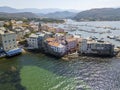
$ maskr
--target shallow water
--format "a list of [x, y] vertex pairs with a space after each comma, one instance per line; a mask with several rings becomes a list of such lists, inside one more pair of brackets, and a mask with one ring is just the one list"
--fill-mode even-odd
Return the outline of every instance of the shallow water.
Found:
[[95, 58], [89, 57], [80, 57], [80, 58], [73, 61], [71, 61], [67, 62], [60, 59], [55, 58], [46, 56], [43, 54], [27, 53], [22, 55], [14, 57], [15, 58], [4, 59], [0, 60], [0, 90], [120, 90], [120, 59], [114, 58], [101, 58], [93, 57]]

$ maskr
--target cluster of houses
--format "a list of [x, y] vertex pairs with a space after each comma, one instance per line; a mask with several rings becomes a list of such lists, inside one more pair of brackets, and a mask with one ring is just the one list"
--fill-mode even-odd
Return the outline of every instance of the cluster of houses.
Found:
[[18, 54], [22, 52], [22, 49], [18, 47], [18, 42], [23, 41], [21, 40], [26, 40], [28, 45], [27, 49], [32, 50], [39, 50], [46, 53], [56, 56], [60, 57], [65, 55], [68, 54], [72, 53], [77, 52], [81, 54], [90, 55], [88, 54], [101, 55], [105, 55], [110, 56], [114, 55], [114, 45], [111, 44], [111, 43], [98, 40], [88, 39], [84, 39], [79, 35], [73, 34], [69, 34], [64, 31], [67, 31], [63, 28], [57, 27], [50, 24], [40, 24], [39, 22], [35, 22], [33, 21], [28, 24], [26, 24], [22, 21], [18, 21], [12, 20], [12, 30], [9, 30], [1, 26], [0, 31], [0, 56], [4, 56], [5, 55], [10, 56]]
[[79, 52], [80, 54], [91, 55], [91, 54], [94, 55], [111, 56], [115, 55], [114, 54], [114, 45], [109, 42], [107, 42], [100, 40], [93, 40], [92, 38], [86, 39], [81, 38], [81, 36], [73, 34], [67, 34], [64, 29], [51, 27], [46, 25], [42, 27], [44, 27], [44, 29], [41, 29], [41, 32], [35, 34], [31, 34], [27, 40], [28, 44], [28, 48], [31, 49], [39, 49], [45, 51], [47, 53], [57, 56], [63, 56], [70, 53]]
[[102, 56], [100, 55], [105, 56], [113, 56], [114, 54], [114, 45], [109, 42], [107, 42], [100, 40], [93, 40], [90, 38], [88, 39], [84, 39], [81, 44], [80, 50], [79, 50], [81, 54], [94, 55], [99, 55]]
[[72, 35], [67, 35], [69, 36], [60, 33], [56, 33], [56, 34], [51, 33], [44, 31], [46, 32], [35, 33], [37, 34], [31, 34], [27, 40], [28, 44], [28, 48], [31, 49], [38, 49], [43, 50], [47, 53], [52, 54], [58, 56], [62, 56], [66, 54], [67, 53], [72, 53], [72, 52], [77, 50], [78, 45], [78, 41], [77, 38], [76, 38]]
[[22, 53], [22, 49], [18, 47], [18, 43], [21, 41], [26, 39], [26, 37], [24, 36], [31, 34], [32, 30], [35, 31], [33, 30], [37, 30], [37, 31], [39, 30], [35, 28], [38, 26], [38, 23], [31, 24], [30, 22], [30, 24], [26, 24], [22, 21], [19, 21], [11, 20], [12, 26], [12, 28], [7, 28], [3, 25], [6, 25], [4, 24], [9, 25], [9, 22], [7, 22], [1, 21], [0, 24], [0, 57], [11, 56]]

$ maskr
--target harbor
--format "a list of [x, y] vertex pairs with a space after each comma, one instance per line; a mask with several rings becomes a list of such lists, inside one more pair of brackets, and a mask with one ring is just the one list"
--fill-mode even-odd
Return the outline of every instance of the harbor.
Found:
[[[95, 29], [96, 34], [92, 32], [80, 31], [79, 29], [75, 28], [75, 30], [70, 30], [69, 24], [62, 25], [60, 24], [56, 27], [69, 27], [64, 30], [67, 30], [68, 34], [73, 35], [74, 35], [74, 38], [78, 38], [80, 37], [84, 38], [83, 42], [81, 42], [79, 48], [76, 48], [72, 49], [61, 58], [56, 57], [52, 54], [57, 54], [55, 53], [47, 54], [40, 51], [38, 51], [34, 48], [41, 48], [43, 49], [42, 45], [44, 45], [43, 40], [44, 37], [45, 41], [45, 42], [48, 47], [51, 46], [50, 51], [52, 50], [59, 51], [64, 53], [64, 49], [60, 48], [65, 48], [64, 45], [68, 45], [63, 43], [63, 45], [60, 45], [61, 41], [58, 39], [62, 38], [65, 39], [59, 35], [63, 35], [61, 34], [56, 34], [55, 37], [57, 38], [51, 37], [48, 38], [49, 34], [51, 35], [51, 33], [46, 32], [42, 33], [32, 34], [28, 39], [31, 47], [19, 45], [19, 48], [25, 48], [22, 50], [22, 54], [9, 58], [0, 58], [0, 90], [9, 90], [9, 88], [13, 90], [19, 90], [17, 89], [26, 90], [33, 90], [37, 89], [48, 90], [48, 89], [55, 90], [67, 89], [72, 90], [83, 90], [81, 89], [90, 90], [101, 90], [99, 89], [108, 90], [118, 90], [119, 87], [120, 89], [120, 78], [119, 80], [120, 74], [120, 54], [117, 54], [117, 56], [111, 57], [110, 56], [106, 57], [101, 56], [87, 55], [83, 55], [79, 54], [76, 50], [81, 51], [81, 47], [85, 49], [81, 52], [96, 53], [96, 49], [99, 53], [101, 50], [101, 54], [106, 53], [110, 53], [111, 55], [111, 52], [104, 52], [104, 50], [109, 51], [109, 50], [113, 51], [113, 46], [111, 45], [114, 45], [114, 51], [118, 52], [120, 51], [120, 47], [119, 46], [120, 42], [113, 39], [108, 38], [107, 36], [113, 36], [117, 34], [115, 33], [119, 33], [119, 30], [110, 30], [111, 33], [107, 32], [107, 33], [100, 34], [97, 30], [101, 31], [101, 32], [105, 30], [101, 29]], [[78, 25], [78, 21], [77, 24], [72, 26], [74, 27], [79, 26], [81, 27], [78, 28], [82, 28], [81, 25], [83, 23], [86, 25], [86, 23], [92, 24], [92, 26], [95, 26], [96, 22], [79, 22], [80, 26]], [[83, 29], [86, 30], [92, 30], [91, 26], [87, 25], [89, 28], [85, 26]], [[98, 22], [97, 25], [101, 26], [103, 26], [98, 24], [102, 23], [105, 25], [105, 22]], [[88, 45], [90, 50], [89, 51], [84, 46]], [[53, 48], [53, 45], [59, 47], [60, 49]], [[66, 41], [70, 42], [71, 40], [70, 41], [68, 36]], [[77, 41], [81, 41], [83, 39], [77, 39]], [[37, 40], [39, 40], [42, 42], [37, 43]], [[112, 25], [116, 24], [116, 22], [113, 22]], [[71, 45], [76, 46], [76, 43]], [[73, 24], [73, 20], [72, 22], [67, 22]], [[72, 39], [72, 40], [76, 42], [76, 40]], [[84, 40], [87, 40], [87, 42], [84, 42]], [[103, 49], [105, 48], [104, 47], [110, 47], [108, 48]], [[68, 51], [71, 48], [67, 48]], [[92, 41], [88, 41], [91, 39], [92, 39]], [[29, 49], [34, 49], [32, 50], [27, 50]], [[73, 38], [73, 36], [70, 38], [70, 39]], [[106, 23], [107, 27], [108, 23]], [[58, 44], [57, 40], [59, 40]], [[30, 43], [33, 42], [34, 44]], [[47, 33], [47, 35], [44, 34]], [[40, 45], [40, 47], [37, 46]], [[59, 55], [58, 52], [57, 55]]]
[[73, 0], [59, 0], [61, 1], [53, 0], [0, 0], [0, 90], [120, 90], [120, 0]]
[[[119, 38], [120, 36], [115, 36], [115, 32], [118, 31], [119, 33], [119, 27], [112, 26], [111, 27], [109, 23], [103, 26], [102, 24], [100, 25], [98, 24], [96, 25], [95, 26], [93, 21], [93, 25], [89, 22], [77, 22], [68, 19], [65, 23], [46, 23], [33, 22], [33, 21], [26, 24], [27, 26], [31, 27], [33, 31], [26, 29], [28, 27], [25, 27], [25, 31], [21, 28], [24, 28], [22, 25], [26, 23], [12, 20], [15, 22], [19, 22], [17, 27], [13, 22], [13, 26], [11, 26], [15, 28], [11, 30], [7, 30], [3, 27], [1, 27], [1, 37], [2, 35], [1, 41], [2, 45], [1, 50], [3, 50], [3, 52], [1, 52], [1, 57], [9, 56], [13, 56], [22, 53], [22, 48], [30, 50], [35, 50], [48, 54], [58, 57], [63, 57], [65, 56], [76, 52], [76, 53], [81, 55], [84, 53], [85, 55], [88, 54], [92, 56], [96, 55], [106, 56], [116, 56], [120, 52], [118, 42], [119, 44]], [[10, 35], [14, 36], [9, 40]], [[18, 26], [21, 26], [19, 30], [18, 28], [19, 28]], [[85, 41], [86, 39], [86, 43], [85, 45]], [[6, 44], [3, 43], [4, 41]], [[26, 33], [27, 30], [29, 33], [28, 32]], [[24, 36], [28, 35], [27, 36], [27, 37]], [[19, 46], [16, 45], [20, 44], [19, 45]], [[10, 44], [11, 46], [8, 45]], [[17, 34], [17, 38], [16, 36]], [[22, 43], [23, 41], [23, 45]]]

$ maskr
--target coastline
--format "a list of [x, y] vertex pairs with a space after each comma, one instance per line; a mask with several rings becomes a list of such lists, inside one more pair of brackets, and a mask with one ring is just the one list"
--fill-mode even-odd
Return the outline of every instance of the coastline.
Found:
[[52, 57], [58, 59], [60, 59], [64, 61], [73, 61], [77, 59], [80, 60], [78, 59], [83, 60], [96, 59], [107, 59], [116, 58], [120, 58], [120, 53], [117, 55], [112, 57], [106, 56], [108, 57], [103, 56], [91, 55], [79, 55], [78, 53], [74, 53], [62, 56], [63, 57], [58, 57], [54, 55], [49, 54], [44, 52], [44, 53], [38, 50], [39, 51], [33, 50], [29, 50], [25, 49], [23, 54], [32, 53], [33, 54], [38, 53], [46, 55], [44, 56]]

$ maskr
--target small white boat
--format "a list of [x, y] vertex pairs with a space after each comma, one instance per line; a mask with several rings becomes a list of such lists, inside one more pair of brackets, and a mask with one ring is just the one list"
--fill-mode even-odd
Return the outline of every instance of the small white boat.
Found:
[[115, 39], [115, 36], [107, 36], [107, 38], [111, 39]]

